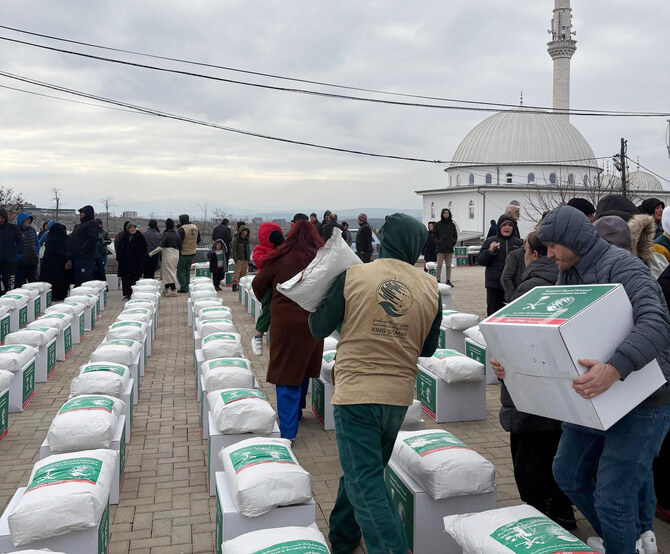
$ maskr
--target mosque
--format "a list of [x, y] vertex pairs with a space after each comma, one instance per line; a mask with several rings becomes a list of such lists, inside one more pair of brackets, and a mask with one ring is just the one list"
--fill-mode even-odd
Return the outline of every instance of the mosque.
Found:
[[[553, 113], [539, 112], [522, 107], [494, 114], [475, 126], [462, 141], [456, 150], [447, 169], [447, 187], [415, 191], [422, 196], [424, 222], [439, 219], [442, 208], [449, 208], [461, 231], [461, 239], [476, 238], [486, 234], [491, 220], [498, 218], [509, 204], [515, 201], [523, 208], [519, 224], [521, 236], [525, 236], [544, 211], [575, 196], [587, 197], [596, 205], [598, 197], [620, 190], [622, 180], [599, 167], [592, 148], [577, 128], [569, 122], [570, 94], [570, 60], [576, 49], [571, 13], [570, 0], [555, 0], [551, 31], [552, 39], [548, 44], [548, 51], [553, 61]], [[668, 204], [670, 195], [654, 175], [639, 170], [629, 173], [628, 180], [633, 200], [654, 196]]]

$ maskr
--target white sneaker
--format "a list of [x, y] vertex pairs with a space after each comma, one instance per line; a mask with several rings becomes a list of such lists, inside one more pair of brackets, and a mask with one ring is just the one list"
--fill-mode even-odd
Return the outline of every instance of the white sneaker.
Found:
[[646, 554], [646, 550], [643, 545], [643, 541], [642, 538], [641, 538], [636, 541], [635, 550], [635, 554]]
[[253, 336], [251, 340], [251, 345], [252, 351], [255, 355], [260, 356], [263, 354], [263, 336]]
[[593, 536], [588, 538], [586, 544], [601, 554], [605, 554], [605, 550], [603, 542], [603, 539], [597, 536]]
[[657, 546], [657, 542], [655, 534], [652, 530], [648, 530], [641, 535], [640, 539], [642, 543], [644, 550], [644, 554], [657, 554], [658, 550]]

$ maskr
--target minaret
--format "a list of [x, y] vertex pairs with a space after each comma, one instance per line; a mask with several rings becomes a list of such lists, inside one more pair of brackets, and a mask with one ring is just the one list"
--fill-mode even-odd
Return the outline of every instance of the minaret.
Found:
[[[553, 74], [553, 109], [562, 111], [570, 109], [570, 60], [576, 49], [576, 41], [572, 39], [572, 35], [577, 34], [572, 29], [570, 0], [554, 0], [555, 6], [553, 11], [552, 28], [549, 32], [553, 38], [548, 44], [548, 51], [554, 63]], [[561, 117], [569, 118], [568, 113]]]

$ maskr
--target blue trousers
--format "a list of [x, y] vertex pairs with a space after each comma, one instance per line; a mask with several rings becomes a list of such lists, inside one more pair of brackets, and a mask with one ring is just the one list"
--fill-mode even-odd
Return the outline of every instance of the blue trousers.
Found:
[[571, 424], [563, 423], [563, 432], [553, 466], [553, 473], [559, 486], [588, 520], [598, 535], [603, 538], [606, 552], [629, 554], [635, 553], [635, 543], [642, 533], [650, 528], [656, 502], [653, 488], [652, 461], [659, 453], [661, 445], [670, 425], [670, 406], [659, 408], [636, 408], [605, 432]]
[[302, 418], [302, 411], [306, 406], [306, 396], [309, 383], [309, 379], [305, 378], [301, 385], [292, 386], [280, 385], [276, 385], [277, 408], [281, 438], [292, 439], [296, 437], [299, 423]]

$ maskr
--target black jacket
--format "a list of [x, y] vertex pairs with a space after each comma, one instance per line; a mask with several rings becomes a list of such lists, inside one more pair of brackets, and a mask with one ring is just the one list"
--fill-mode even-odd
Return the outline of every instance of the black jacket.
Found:
[[[561, 427], [561, 422], [555, 420], [518, 411], [515, 406], [503, 381], [501, 388], [501, 406], [499, 417], [501, 425], [506, 431], [517, 433], [536, 431], [558, 431]], [[554, 261], [544, 256], [533, 261], [524, 271], [522, 281], [515, 291], [512, 300], [516, 299], [537, 286], [554, 286], [558, 278], [559, 271], [558, 267]]]
[[145, 239], [141, 232], [137, 231], [134, 235], [127, 233], [119, 240], [119, 249], [116, 256], [118, 264], [118, 275], [122, 276], [142, 276], [144, 260], [147, 253], [147, 244]]
[[214, 274], [218, 270], [217, 257], [215, 247], [218, 241], [222, 244], [223, 264], [222, 271], [225, 273], [227, 270], [228, 248], [225, 243], [222, 239], [217, 239], [212, 246], [210, 250], [207, 254], [209, 262], [209, 268], [211, 273]]
[[0, 216], [5, 217], [5, 223], [0, 226], [0, 264], [5, 265], [14, 265], [21, 254], [23, 250], [23, 237], [17, 225], [9, 223], [7, 211], [3, 208], [0, 208]]
[[[481, 248], [478, 259], [479, 265], [486, 266], [485, 277], [485, 287], [499, 289], [503, 289], [500, 281], [505, 264], [506, 257], [509, 253], [523, 245], [523, 241], [512, 235], [506, 239], [502, 235], [498, 234], [485, 240]], [[495, 253], [491, 253], [489, 249], [493, 241], [501, 243]]]
[[434, 231], [428, 231], [427, 239], [422, 252], [425, 262], [435, 262], [437, 259], [437, 248], [436, 239]]
[[338, 227], [344, 234], [344, 228], [338, 222], [334, 221], [330, 221], [322, 226], [322, 235], [324, 242], [328, 240], [332, 235], [334, 227]]
[[456, 226], [451, 217], [445, 219], [443, 218], [434, 225], [434, 233], [436, 241], [436, 249], [437, 253], [453, 253], [458, 238], [458, 234]]
[[70, 280], [68, 273], [65, 269], [65, 265], [67, 261], [67, 245], [68, 241], [67, 232], [65, 226], [59, 223], [54, 223], [50, 229], [44, 244], [45, 248], [44, 255], [41, 262], [40, 269], [40, 279], [52, 285], [52, 296], [53, 300], [62, 300], [66, 298], [69, 286]]
[[180, 237], [178, 233], [173, 229], [166, 229], [163, 234], [160, 243], [160, 247], [165, 248], [173, 248], [181, 251], [182, 242]]
[[356, 251], [364, 253], [371, 252], [373, 251], [372, 231], [370, 226], [367, 222], [360, 225], [358, 231], [356, 235]]
[[68, 243], [68, 255], [71, 260], [82, 258], [88, 258], [95, 259], [97, 243], [100, 231], [98, 223], [94, 220], [94, 212], [92, 207], [88, 206], [84, 209], [84, 216], [79, 226], [71, 233]]
[[227, 250], [230, 249], [231, 244], [232, 240], [232, 234], [231, 229], [227, 226], [222, 224], [218, 224], [213, 230], [212, 239], [215, 243], [216, 240], [222, 240]]

